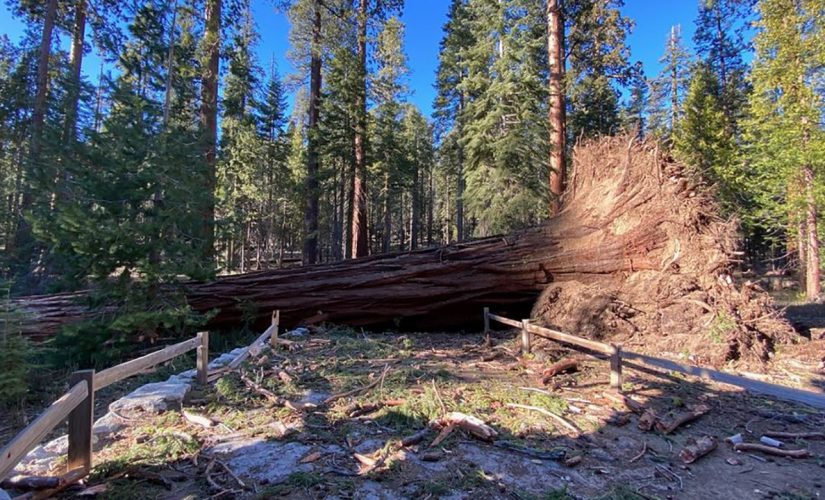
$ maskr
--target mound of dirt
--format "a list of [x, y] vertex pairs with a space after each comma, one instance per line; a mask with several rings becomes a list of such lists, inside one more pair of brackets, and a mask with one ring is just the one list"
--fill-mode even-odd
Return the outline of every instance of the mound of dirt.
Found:
[[[624, 251], [630, 262], [623, 272], [588, 276], [586, 281], [557, 281], [547, 286], [535, 304], [532, 315], [537, 323], [585, 336], [642, 345], [647, 349], [686, 353], [696, 362], [716, 366], [734, 361], [740, 364], [758, 365], [770, 360], [776, 343], [793, 342], [798, 337], [789, 324], [776, 313], [770, 297], [754, 283], [735, 284], [732, 273], [739, 246], [737, 220], [723, 220], [711, 189], [689, 175], [685, 167], [662, 153], [655, 141], [639, 141], [626, 136], [586, 142], [575, 148], [573, 175], [560, 218], [572, 218], [582, 227], [595, 229], [606, 242], [619, 237], [626, 241]], [[632, 260], [640, 258], [659, 263], [654, 270], [648, 265], [635, 269]], [[653, 246], [646, 235], [663, 234]]]

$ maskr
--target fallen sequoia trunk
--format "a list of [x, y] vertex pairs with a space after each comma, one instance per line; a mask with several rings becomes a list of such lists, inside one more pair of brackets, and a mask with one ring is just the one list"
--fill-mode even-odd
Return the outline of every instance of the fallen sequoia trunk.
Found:
[[[209, 283], [191, 283], [186, 286], [188, 303], [197, 311], [217, 310], [214, 325], [238, 323], [253, 309], [264, 320], [272, 309], [280, 309], [282, 321], [289, 323], [330, 321], [355, 326], [394, 324], [412, 325], [416, 319], [426, 318], [431, 326], [466, 325], [480, 319], [481, 306], [530, 306], [544, 289], [533, 316], [576, 333], [595, 337], [655, 333], [676, 338], [689, 334], [709, 340], [700, 330], [710, 330], [716, 320], [722, 358], [713, 361], [738, 358], [766, 359], [774, 341], [789, 339], [793, 330], [773, 316], [768, 297], [754, 288], [737, 289], [729, 279], [734, 227], [713, 216], [717, 206], [685, 177], [680, 166], [662, 157], [655, 144], [620, 136], [582, 145], [575, 150], [574, 177], [563, 201], [562, 211], [542, 225], [510, 234], [436, 248], [307, 267], [223, 277]], [[16, 303], [31, 313], [30, 331], [45, 335], [57, 331], [63, 324], [88, 318], [94, 313], [84, 305], [84, 293], [18, 298]]]

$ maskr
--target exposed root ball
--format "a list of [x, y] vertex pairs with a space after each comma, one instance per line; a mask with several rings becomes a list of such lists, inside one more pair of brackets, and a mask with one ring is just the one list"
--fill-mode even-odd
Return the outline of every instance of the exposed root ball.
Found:
[[[649, 350], [662, 350], [689, 354], [695, 362], [717, 365], [732, 361], [756, 365], [769, 360], [775, 343], [792, 341], [796, 336], [791, 327], [775, 313], [769, 296], [753, 283], [735, 284], [731, 276], [733, 257], [737, 248], [737, 221], [720, 219], [718, 205], [709, 190], [688, 176], [683, 166], [662, 155], [654, 141], [639, 142], [627, 136], [587, 142], [575, 148], [573, 177], [560, 217], [573, 217], [581, 226], [599, 229], [606, 241], [619, 235], [631, 242], [625, 249], [629, 271], [588, 277], [588, 282], [557, 281], [546, 288], [534, 306], [533, 317], [543, 322], [580, 335], [642, 344]], [[634, 268], [634, 258], [659, 263], [656, 270]], [[653, 246], [649, 235], [654, 233], [666, 235]]]

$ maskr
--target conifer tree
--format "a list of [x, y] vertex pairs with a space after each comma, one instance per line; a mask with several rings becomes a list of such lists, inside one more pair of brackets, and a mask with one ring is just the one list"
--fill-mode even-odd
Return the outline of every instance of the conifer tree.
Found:
[[821, 187], [825, 166], [825, 135], [821, 126], [824, 108], [820, 84], [823, 80], [825, 42], [821, 4], [813, 0], [760, 0], [758, 30], [754, 40], [756, 55], [750, 80], [753, 88], [749, 101], [749, 117], [746, 123], [747, 158], [753, 172], [749, 174], [760, 210], [753, 214], [754, 223], [774, 231], [783, 230], [788, 243], [796, 240], [803, 271], [800, 275], [808, 298], [815, 299], [821, 294], [820, 273], [819, 216], [822, 197]]
[[569, 66], [567, 74], [570, 113], [568, 117], [569, 135], [574, 138], [589, 137], [617, 132], [620, 128], [619, 87], [629, 85], [637, 69], [629, 63], [629, 49], [625, 41], [633, 27], [633, 22], [621, 14], [622, 0], [571, 0], [565, 3], [566, 45]]
[[[474, 43], [474, 34], [471, 28], [470, 13], [466, 0], [452, 0], [448, 14], [448, 19], [443, 28], [444, 35], [440, 43], [439, 62], [436, 77], [437, 96], [434, 103], [437, 132], [445, 142], [449, 133], [461, 137], [463, 123], [467, 118], [464, 112], [468, 100], [463, 90], [463, 83], [467, 75], [466, 52]], [[460, 141], [450, 141], [450, 146], [454, 149], [455, 155], [443, 155], [442, 159], [454, 158], [455, 162], [450, 164], [442, 163], [443, 168], [455, 174], [449, 175], [456, 190], [455, 201], [455, 216], [450, 218], [455, 223], [456, 241], [464, 240], [464, 191], [465, 187], [466, 157], [463, 145]]]
[[751, 49], [745, 37], [755, 0], [702, 0], [699, 5], [694, 42], [698, 55], [705, 60], [719, 83], [720, 100], [730, 135], [738, 135], [738, 122], [742, 117], [747, 97], [747, 67], [744, 60], [744, 54]]
[[659, 60], [663, 65], [661, 72], [650, 84], [652, 95], [652, 110], [650, 120], [650, 127], [654, 134], [666, 140], [670, 140], [684, 113], [683, 105], [689, 84], [692, 60], [689, 53], [683, 44], [681, 34], [681, 27], [677, 25], [672, 27], [667, 39], [665, 53]]
[[694, 70], [683, 106], [683, 116], [675, 131], [674, 138], [674, 149], [676, 156], [688, 165], [705, 180], [716, 187], [726, 214], [731, 214], [744, 205], [742, 170], [738, 163], [737, 148], [727, 130], [726, 119], [721, 102], [721, 88], [715, 74], [706, 63], [699, 63]]

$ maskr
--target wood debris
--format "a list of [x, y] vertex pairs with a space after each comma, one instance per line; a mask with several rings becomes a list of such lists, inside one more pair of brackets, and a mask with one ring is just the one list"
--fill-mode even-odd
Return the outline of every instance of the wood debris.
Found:
[[486, 441], [492, 441], [499, 433], [479, 418], [459, 412], [452, 412], [437, 421], [439, 426], [450, 426], [459, 428], [471, 434], [476, 437]]
[[718, 444], [717, 440], [710, 436], [702, 436], [697, 439], [692, 437], [687, 440], [686, 445], [680, 452], [679, 455], [680, 459], [686, 464], [693, 463], [700, 458], [706, 455], [717, 448]]
[[793, 458], [807, 458], [811, 456], [809, 449], [789, 450], [767, 446], [762, 444], [748, 443], [740, 443], [733, 446], [733, 450], [743, 452], [754, 451], [777, 456]]

